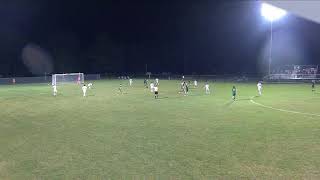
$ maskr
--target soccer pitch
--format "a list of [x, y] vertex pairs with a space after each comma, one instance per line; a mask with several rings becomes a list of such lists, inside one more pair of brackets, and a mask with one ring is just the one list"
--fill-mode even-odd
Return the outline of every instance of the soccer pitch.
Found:
[[[128, 87], [128, 81], [122, 80], [124, 94], [118, 94], [119, 80], [106, 80], [93, 82], [93, 89], [88, 90], [88, 96], [83, 98], [80, 86], [70, 85], [58, 87], [58, 96], [53, 98], [51, 86], [44, 84], [36, 84], [0, 86], [0, 179], [212, 179], [216, 178], [275, 179], [320, 179], [320, 173], [320, 93], [311, 92], [311, 84], [264, 84], [262, 97], [251, 98], [257, 94], [257, 87], [255, 83], [210, 83], [211, 94], [206, 96], [203, 87], [205, 82], [199, 82], [199, 88], [191, 88], [188, 96], [179, 95], [180, 81], [170, 81], [160, 80], [159, 99], [154, 99], [154, 95], [143, 86], [143, 80], [133, 80], [133, 87]], [[234, 103], [231, 99], [231, 85], [236, 85], [239, 95]]]

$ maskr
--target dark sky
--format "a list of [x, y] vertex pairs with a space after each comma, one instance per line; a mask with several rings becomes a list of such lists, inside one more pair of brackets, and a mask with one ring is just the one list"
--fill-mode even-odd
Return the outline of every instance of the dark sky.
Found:
[[[266, 54], [270, 36], [270, 25], [260, 16], [259, 1], [240, 1], [232, 0], [228, 1], [198, 0], [190, 1], [182, 0], [160, 1], [110, 0], [63, 0], [30, 0], [26, 1], [18, 0], [1, 0], [0, 5], [0, 74], [7, 76], [15, 75], [20, 76], [32, 75], [30, 68], [23, 63], [22, 49], [29, 44], [40, 47], [42, 51], [50, 56], [53, 64], [52, 73], [71, 72], [100, 73], [144, 73], [146, 64], [148, 64], [148, 70], [155, 73], [166, 72], [190, 74], [212, 74], [243, 73], [260, 74], [265, 68]], [[320, 54], [318, 50], [320, 43], [320, 28], [317, 24], [289, 15], [282, 20], [274, 23], [274, 64], [320, 64]]]

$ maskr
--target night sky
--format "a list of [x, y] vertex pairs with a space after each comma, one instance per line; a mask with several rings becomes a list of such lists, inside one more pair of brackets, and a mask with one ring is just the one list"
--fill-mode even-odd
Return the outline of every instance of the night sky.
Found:
[[[167, 72], [189, 74], [260, 74], [265, 73], [270, 34], [270, 24], [260, 16], [259, 1], [231, 1], [196, 0], [192, 1], [174, 0], [168, 1], [102, 0], [81, 1], [69, 0], [40, 0], [36, 1], [8, 0], [1, 0], [0, 5], [0, 75], [5, 76], [24, 76], [37, 75], [23, 61], [22, 51], [28, 44], [38, 47], [50, 57], [53, 65], [52, 73], [73, 72], [96, 73], [145, 73], [145, 64], [148, 64], [148, 71], [155, 73]], [[302, 19], [293, 15], [289, 15], [283, 19], [274, 23], [274, 37], [273, 66], [288, 64], [320, 64], [320, 25]]]

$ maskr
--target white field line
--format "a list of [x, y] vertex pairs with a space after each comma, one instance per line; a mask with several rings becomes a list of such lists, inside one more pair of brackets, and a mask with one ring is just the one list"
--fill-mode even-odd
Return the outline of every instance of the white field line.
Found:
[[256, 102], [252, 99], [254, 99], [254, 95], [252, 98], [251, 96], [250, 102], [252, 102], [254, 104], [265, 108], [274, 110], [288, 113], [299, 114], [303, 115], [312, 116], [320, 117], [320, 114], [307, 113], [295, 111], [282, 109], [276, 108], [269, 106], [264, 105]]

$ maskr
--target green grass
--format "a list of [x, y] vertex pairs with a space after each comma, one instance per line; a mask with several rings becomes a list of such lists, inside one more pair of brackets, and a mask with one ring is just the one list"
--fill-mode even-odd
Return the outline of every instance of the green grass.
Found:
[[[256, 84], [236, 84], [239, 96], [236, 102], [231, 102], [231, 88], [233, 84], [226, 83], [211, 84], [212, 95], [205, 95], [202, 81], [197, 89], [192, 88], [189, 96], [179, 95], [179, 81], [160, 81], [160, 99], [155, 100], [152, 94], [144, 88], [142, 80], [134, 80], [134, 88], [124, 86], [125, 94], [118, 94], [119, 80], [94, 81], [94, 88], [88, 91], [88, 97], [83, 98], [80, 87], [73, 85], [58, 87], [58, 97], [52, 97], [51, 87], [45, 84], [35, 84], [8, 86], [0, 86], [0, 179], [145, 179], [214, 179], [218, 178], [231, 179], [241, 178], [248, 179], [320, 179], [320, 117], [314, 116], [288, 113], [261, 107], [250, 102], [250, 98], [256, 94]], [[264, 96], [253, 99], [259, 103], [276, 108], [316, 114], [320, 114], [320, 94], [311, 92], [311, 86], [302, 84], [288, 85], [268, 85], [264, 86]]]

